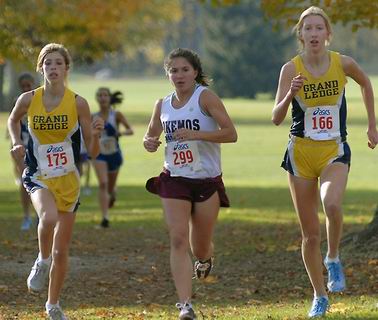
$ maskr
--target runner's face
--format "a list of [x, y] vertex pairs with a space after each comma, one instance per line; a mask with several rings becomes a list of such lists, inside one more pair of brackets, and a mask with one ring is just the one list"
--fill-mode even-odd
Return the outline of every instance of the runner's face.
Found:
[[330, 34], [327, 28], [324, 18], [318, 15], [311, 15], [306, 17], [305, 17], [303, 21], [303, 25], [301, 31], [301, 39], [304, 44], [304, 48], [311, 50], [318, 51], [325, 48], [326, 42], [329, 38]]
[[106, 90], [99, 90], [96, 95], [98, 103], [99, 103], [100, 107], [105, 108], [111, 107], [110, 106], [110, 96], [108, 91]]
[[19, 86], [22, 92], [27, 92], [33, 89], [33, 82], [31, 80], [27, 79], [24, 79], [19, 82]]
[[171, 82], [174, 86], [177, 91], [184, 91], [188, 90], [192, 88], [196, 81], [195, 80], [198, 74], [197, 70], [194, 70], [193, 66], [183, 57], [178, 57], [173, 59], [172, 58], [168, 71], [168, 75]]
[[50, 83], [62, 81], [63, 83], [67, 73], [68, 69], [63, 56], [58, 52], [52, 52], [48, 54], [47, 54], [44, 59], [42, 68], [45, 79]]

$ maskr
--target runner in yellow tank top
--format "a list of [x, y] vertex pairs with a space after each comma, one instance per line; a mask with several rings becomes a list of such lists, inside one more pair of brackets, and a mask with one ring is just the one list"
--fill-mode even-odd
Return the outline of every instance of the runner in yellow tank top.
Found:
[[282, 66], [272, 117], [273, 124], [280, 125], [285, 118], [291, 102], [293, 123], [290, 132], [291, 139], [282, 165], [288, 172], [290, 189], [295, 208], [299, 217], [302, 234], [302, 254], [304, 263], [314, 291], [314, 299], [309, 314], [309, 318], [323, 316], [326, 312], [329, 304], [322, 271], [322, 257], [320, 249], [320, 225], [318, 215], [318, 191], [326, 216], [327, 224], [328, 250], [324, 263], [328, 271], [328, 280], [327, 287], [330, 292], [339, 292], [345, 290], [345, 279], [339, 256], [339, 244], [342, 232], [342, 215], [341, 204], [346, 185], [350, 162], [350, 150], [346, 142], [346, 104], [344, 94], [344, 87], [347, 75], [360, 85], [368, 117], [368, 146], [373, 149], [378, 142], [378, 136], [375, 119], [373, 90], [369, 78], [352, 58], [329, 51], [326, 46], [329, 42], [332, 34], [331, 26], [328, 16], [319, 7], [311, 7], [303, 12], [295, 28], [296, 33], [302, 50], [299, 56]]
[[331, 163], [338, 162], [344, 163], [349, 165], [351, 154], [349, 146], [346, 142], [346, 114], [345, 85], [347, 81], [342, 65], [340, 53], [329, 51], [329, 65], [328, 70], [319, 76], [314, 76], [309, 72], [304, 64], [302, 55], [298, 55], [290, 61], [294, 64], [296, 74], [301, 74], [307, 79], [302, 88], [292, 100], [292, 116], [293, 122], [290, 132], [291, 139], [282, 166], [286, 170], [296, 176], [311, 179], [317, 178], [326, 166]]
[[39, 246], [39, 253], [27, 281], [28, 288], [32, 291], [40, 291], [44, 289], [47, 278], [50, 275], [46, 312], [50, 319], [55, 318], [66, 319], [59, 304], [59, 298], [67, 268], [69, 247], [79, 196], [79, 181], [76, 165], [80, 148], [80, 130], [82, 130], [85, 143], [92, 157], [96, 157], [99, 152], [99, 136], [103, 127], [103, 121], [97, 117], [92, 123], [88, 104], [86, 100], [70, 91], [65, 85], [65, 81], [70, 65], [70, 55], [64, 46], [52, 43], [45, 46], [39, 54], [36, 70], [44, 75], [44, 85], [36, 90], [25, 93], [20, 96], [8, 120], [8, 126], [12, 142], [11, 155], [18, 161], [25, 157], [25, 149], [20, 138], [20, 121], [24, 115], [28, 114], [28, 127], [31, 137], [26, 155], [26, 168], [23, 175], [24, 186], [29, 191], [33, 205], [39, 216], [38, 234]]

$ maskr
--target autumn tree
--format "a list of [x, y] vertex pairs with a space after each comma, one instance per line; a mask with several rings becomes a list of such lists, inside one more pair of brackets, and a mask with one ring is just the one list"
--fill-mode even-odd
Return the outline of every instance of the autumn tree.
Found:
[[[278, 0], [274, 1], [270, 0], [260, 0], [261, 9], [265, 12], [266, 16], [275, 23], [283, 23], [289, 26], [293, 26], [296, 22], [301, 12], [308, 7], [312, 5], [319, 6], [326, 10], [331, 19], [335, 23], [340, 22], [345, 25], [351, 23], [354, 30], [361, 28], [378, 28], [378, 1], [338, 0]], [[200, 3], [206, 4], [210, 4], [215, 7], [237, 5], [244, 2], [243, 0], [199, 0]]]
[[17, 1], [5, 0], [1, 2], [0, 13], [0, 56], [14, 60], [22, 60], [34, 58], [44, 44], [54, 41], [66, 44], [73, 56], [91, 60], [102, 57], [104, 53], [136, 47], [154, 41], [159, 41], [165, 34], [167, 25], [173, 20], [180, 18], [180, 7], [177, 1], [141, 0], [136, 1], [130, 0], [82, 0], [78, 1], [40, 0]]
[[108, 52], [130, 52], [141, 46], [150, 48], [149, 52], [155, 53], [153, 47], [158, 46], [168, 29], [170, 23], [180, 18], [181, 14], [179, 2], [172, 0], [105, 0], [82, 0], [78, 1], [72, 0], [63, 1], [57, 0], [30, 0], [26, 1], [0, 0], [0, 57], [10, 60], [16, 63], [24, 63], [34, 64], [41, 47], [50, 42], [56, 42], [65, 44], [76, 61], [90, 62], [101, 57]]
[[341, 22], [343, 25], [351, 24], [354, 31], [360, 28], [378, 28], [378, 1], [361, 1], [339, 0], [289, 0], [281, 1], [261, 0], [261, 7], [268, 18], [277, 23], [282, 23], [292, 27], [298, 20], [300, 13], [311, 5], [319, 6], [325, 10], [333, 23]]

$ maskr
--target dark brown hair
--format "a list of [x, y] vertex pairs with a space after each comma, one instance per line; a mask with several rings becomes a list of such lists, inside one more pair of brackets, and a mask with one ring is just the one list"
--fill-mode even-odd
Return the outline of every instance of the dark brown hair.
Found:
[[209, 86], [210, 82], [210, 80], [207, 75], [204, 74], [202, 67], [201, 61], [197, 53], [189, 49], [183, 48], [176, 48], [170, 52], [164, 61], [164, 68], [166, 72], [166, 74], [168, 74], [171, 64], [172, 60], [176, 58], [181, 57], [185, 59], [190, 63], [194, 70], [198, 72], [197, 76], [195, 79], [196, 82], [204, 86]]
[[120, 104], [121, 104], [124, 98], [123, 95], [124, 94], [120, 91], [111, 92], [109, 88], [107, 87], [100, 87], [97, 89], [96, 96], [101, 92], [99, 91], [105, 91], [109, 94], [110, 98], [110, 105], [113, 106]]

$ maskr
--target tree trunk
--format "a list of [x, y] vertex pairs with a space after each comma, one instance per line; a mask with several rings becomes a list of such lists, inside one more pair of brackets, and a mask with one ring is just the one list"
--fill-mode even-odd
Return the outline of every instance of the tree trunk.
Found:
[[[21, 72], [29, 72], [34, 76], [34, 71], [29, 71], [30, 69], [20, 64], [15, 64], [10, 60], [6, 60], [6, 63], [0, 65], [0, 111], [5, 111], [10, 112], [14, 105], [16, 99], [21, 92], [18, 83], [18, 78]], [[5, 87], [7, 88], [7, 92], [4, 91]]]
[[367, 226], [366, 228], [361, 231], [357, 233], [353, 233], [346, 236], [342, 241], [342, 245], [352, 242], [357, 245], [362, 245], [367, 243], [375, 238], [378, 240], [378, 207], [377, 205], [373, 219]]
[[363, 243], [361, 242], [365, 242], [373, 238], [374, 237], [378, 237], [378, 206], [375, 211], [375, 215], [374, 215], [373, 219], [364, 230], [359, 233], [358, 238], [358, 242]]
[[4, 79], [5, 63], [0, 63], [0, 111], [2, 111], [6, 110], [5, 106], [4, 89]]

